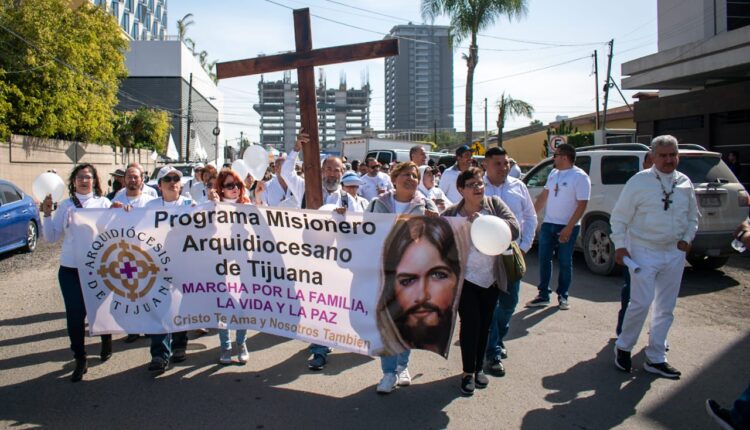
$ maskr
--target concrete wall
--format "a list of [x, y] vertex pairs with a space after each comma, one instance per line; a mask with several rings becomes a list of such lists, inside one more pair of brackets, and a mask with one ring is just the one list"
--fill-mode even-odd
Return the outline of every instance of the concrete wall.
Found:
[[526, 135], [504, 140], [503, 147], [519, 164], [528, 164], [533, 165], [544, 159], [543, 146], [546, 136], [546, 129]]
[[[54, 168], [60, 176], [66, 181], [74, 165], [65, 152], [74, 142], [61, 140], [36, 138], [25, 136], [12, 135], [10, 142], [0, 142], [0, 178], [8, 180], [20, 187], [27, 194], [32, 195], [32, 183], [38, 175]], [[79, 163], [90, 163], [95, 165], [100, 176], [102, 190], [106, 193], [108, 188], [107, 182], [110, 178], [109, 174], [131, 162], [140, 162], [150, 175], [156, 165], [151, 159], [149, 150], [137, 150], [125, 156], [119, 152], [115, 152], [111, 147], [92, 144], [80, 143], [86, 153], [81, 159]]]
[[[719, 32], [717, 26], [723, 21], [725, 30], [726, 26], [726, 9], [718, 10], [714, 0], [658, 0], [658, 50], [662, 51], [712, 37]], [[720, 17], [718, 13], [723, 11], [724, 19]], [[716, 3], [725, 3], [725, 1], [720, 1]]]

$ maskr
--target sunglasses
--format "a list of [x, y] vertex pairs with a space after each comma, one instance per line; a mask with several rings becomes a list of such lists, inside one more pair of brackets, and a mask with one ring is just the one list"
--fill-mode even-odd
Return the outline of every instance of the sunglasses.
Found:
[[162, 179], [163, 182], [167, 183], [174, 182], [178, 182], [180, 181], [180, 177], [175, 175], [167, 175], [169, 176], [164, 176]]
[[482, 182], [475, 182], [477, 183], [465, 184], [464, 188], [471, 189], [481, 189], [485, 187], [485, 184]]
[[371, 166], [366, 166], [370, 169], [376, 169], [380, 167], [380, 165], [369, 165]]
[[224, 184], [222, 188], [228, 190], [232, 190], [241, 188], [240, 187], [240, 185], [236, 183], [232, 182], [233, 183], [225, 184]]

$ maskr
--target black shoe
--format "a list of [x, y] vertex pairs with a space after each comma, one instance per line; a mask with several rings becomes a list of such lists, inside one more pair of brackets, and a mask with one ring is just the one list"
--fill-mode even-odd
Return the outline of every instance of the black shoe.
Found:
[[615, 346], [615, 364], [617, 368], [625, 372], [630, 373], [632, 369], [632, 365], [631, 354], [630, 352], [621, 350]]
[[535, 307], [545, 307], [549, 305], [550, 303], [550, 299], [548, 298], [544, 298], [540, 296], [537, 296], [532, 300], [526, 303], [526, 307], [528, 308]]
[[503, 347], [501, 347], [500, 352], [500, 358], [502, 359], [506, 359], [508, 358], [507, 349]]
[[734, 423], [729, 410], [721, 407], [717, 402], [711, 399], [707, 399], [705, 404], [707, 413], [711, 416], [722, 429], [727, 430], [734, 430], [739, 428], [733, 424]]
[[475, 381], [475, 387], [479, 389], [481, 389], [486, 388], [489, 383], [489, 380], [483, 371], [478, 371], [480, 372], [475, 373], [474, 377]]
[[160, 357], [154, 357], [149, 364], [148, 369], [149, 372], [154, 372], [155, 374], [159, 374], [163, 373], [168, 369], [169, 365], [169, 360], [166, 360]]
[[327, 361], [326, 357], [322, 354], [314, 354], [312, 359], [308, 361], [308, 369], [316, 371], [322, 370], [325, 366]]
[[488, 370], [490, 374], [497, 377], [501, 377], [505, 376], [505, 371], [504, 366], [500, 358], [501, 357], [494, 357], [488, 364]]
[[184, 362], [186, 359], [186, 349], [182, 348], [178, 348], [173, 351], [173, 356], [172, 354], [171, 360], [173, 363], [177, 363]]
[[101, 347], [100, 358], [103, 363], [112, 357], [112, 339], [111, 334], [107, 336], [101, 336]]
[[461, 393], [466, 396], [471, 396], [474, 394], [475, 386], [474, 379], [473, 375], [467, 375], [462, 377], [460, 388]]
[[651, 363], [647, 361], [643, 365], [645, 371], [656, 374], [672, 379], [679, 379], [682, 373], [676, 369], [666, 362], [660, 363]]
[[85, 357], [75, 358], [76, 366], [71, 376], [71, 382], [78, 382], [82, 380], [84, 374], [86, 374], [88, 369], [87, 362], [87, 357], [83, 356]]
[[138, 340], [140, 336], [139, 334], [128, 334], [124, 341], [126, 343], [132, 343]]

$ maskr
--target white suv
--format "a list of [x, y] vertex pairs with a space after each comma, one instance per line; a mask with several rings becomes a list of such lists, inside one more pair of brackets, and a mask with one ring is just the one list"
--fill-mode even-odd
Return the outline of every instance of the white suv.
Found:
[[[731, 246], [734, 228], [748, 216], [748, 194], [718, 153], [702, 150], [696, 145], [680, 145], [680, 159], [678, 170], [690, 178], [695, 188], [700, 214], [699, 229], [686, 260], [696, 269], [715, 269], [723, 266], [735, 251]], [[581, 228], [576, 247], [584, 252], [586, 264], [593, 273], [608, 275], [615, 269], [614, 248], [609, 236], [610, 232], [609, 218], [612, 210], [627, 180], [642, 169], [643, 158], [650, 148], [641, 144], [612, 144], [612, 145], [578, 148], [575, 164], [590, 176], [592, 186], [590, 200], [581, 221]], [[548, 158], [533, 167], [523, 179], [533, 199], [540, 194], [553, 167], [552, 159]]]

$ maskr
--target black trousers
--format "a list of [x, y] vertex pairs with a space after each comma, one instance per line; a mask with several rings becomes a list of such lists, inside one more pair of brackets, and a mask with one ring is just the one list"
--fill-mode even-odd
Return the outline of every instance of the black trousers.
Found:
[[[87, 315], [77, 269], [68, 267], [60, 266], [58, 274], [58, 278], [66, 310], [67, 329], [71, 344], [71, 348], [75, 358], [82, 358], [86, 357], [85, 343], [85, 319]], [[103, 335], [102, 340], [111, 339], [112, 335]]]
[[460, 327], [459, 336], [463, 369], [464, 373], [475, 373], [482, 370], [490, 326], [498, 299], [499, 291], [494, 284], [488, 288], [483, 288], [464, 279], [463, 287], [459, 303], [458, 311], [460, 318]]

